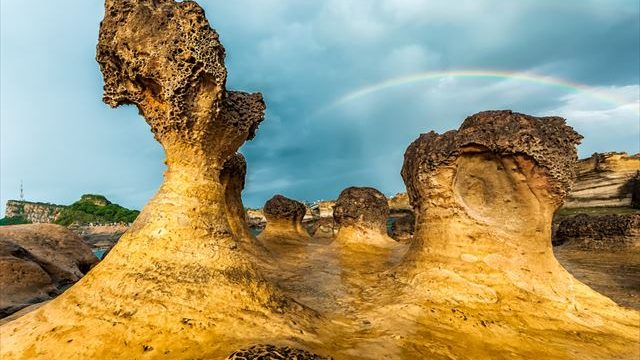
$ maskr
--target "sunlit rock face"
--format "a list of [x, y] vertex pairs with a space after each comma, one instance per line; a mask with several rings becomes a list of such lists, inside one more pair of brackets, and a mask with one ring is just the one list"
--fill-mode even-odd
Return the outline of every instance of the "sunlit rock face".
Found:
[[373, 188], [367, 187], [349, 187], [341, 192], [336, 202], [333, 215], [337, 228], [336, 243], [347, 245], [367, 245], [381, 247], [391, 247], [397, 244], [395, 241], [387, 236], [387, 232], [386, 223], [389, 216], [389, 208], [387, 200], [384, 194]]
[[[638, 334], [638, 313], [624, 310], [608, 299], [574, 279], [555, 259], [551, 245], [551, 222], [554, 211], [562, 204], [574, 176], [575, 148], [581, 138], [561, 117], [538, 118], [508, 111], [489, 111], [476, 114], [466, 119], [459, 130], [439, 134], [432, 132], [422, 135], [407, 148], [402, 174], [416, 217], [416, 227], [412, 246], [398, 272], [399, 277], [411, 284], [411, 295], [423, 301], [465, 307], [465, 317], [492, 314], [506, 324], [521, 321], [535, 328], [541, 326], [569, 332], [585, 328], [596, 329], [617, 338], [615, 345], [601, 350], [609, 356], [623, 348], [638, 353], [624, 343]], [[519, 344], [523, 350], [536, 345], [531, 342]]]
[[223, 167], [244, 141], [253, 137], [265, 109], [261, 94], [225, 91], [224, 48], [195, 1], [176, 2], [169, 0], [107, 0], [97, 48], [97, 57], [104, 79], [104, 101], [114, 107], [124, 104], [136, 105], [165, 151], [167, 168], [161, 188], [145, 207], [133, 225], [104, 260], [72, 288], [45, 306], [1, 328], [2, 344], [0, 354], [3, 359], [28, 358], [65, 358], [74, 359], [164, 357], [173, 358], [224, 358], [236, 348], [263, 341], [282, 341], [293, 344], [311, 336], [306, 330], [307, 311], [292, 303], [273, 286], [265, 281], [243, 248], [244, 226], [237, 213], [241, 165], [224, 177]]
[[264, 230], [257, 238], [265, 243], [285, 241], [288, 242], [307, 241], [311, 238], [302, 225], [302, 221], [306, 213], [306, 208], [304, 204], [295, 200], [280, 195], [276, 195], [265, 203], [263, 210], [267, 223]]
[[[564, 291], [573, 279], [557, 263], [552, 253], [550, 236], [552, 215], [563, 199], [574, 176], [573, 165], [577, 159], [575, 146], [582, 138], [559, 118], [536, 118], [507, 111], [478, 113], [466, 119], [458, 131], [450, 131], [440, 135], [433, 132], [421, 135], [406, 151], [402, 173], [412, 205], [416, 213], [416, 230], [407, 265], [438, 262], [455, 271], [474, 273], [480, 283], [487, 273], [499, 273], [501, 280], [550, 297], [563, 298], [557, 294]], [[482, 288], [476, 295], [478, 301], [497, 301], [498, 294], [491, 289]]]

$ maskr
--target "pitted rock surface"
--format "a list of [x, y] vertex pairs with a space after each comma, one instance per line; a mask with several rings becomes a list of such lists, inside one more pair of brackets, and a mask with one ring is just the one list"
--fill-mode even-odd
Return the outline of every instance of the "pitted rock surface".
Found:
[[467, 118], [457, 131], [453, 130], [442, 134], [431, 132], [422, 135], [410, 145], [405, 154], [402, 176], [407, 186], [409, 196], [413, 207], [419, 201], [422, 179], [442, 165], [450, 163], [459, 156], [461, 148], [468, 146], [482, 146], [496, 154], [507, 155], [524, 154], [532, 158], [549, 173], [557, 203], [561, 203], [568, 191], [575, 176], [574, 165], [577, 160], [576, 146], [583, 137], [566, 124], [564, 119], [559, 117], [536, 117], [505, 110], [503, 111], [487, 111], [478, 113]]
[[266, 202], [263, 211], [267, 221], [274, 220], [291, 220], [297, 222], [301, 222], [305, 215], [306, 211], [305, 205], [295, 200], [280, 195], [276, 195]]
[[562, 220], [556, 232], [556, 241], [559, 243], [585, 249], [599, 249], [620, 250], [632, 248], [640, 249], [640, 214], [618, 215], [617, 214], [596, 216], [584, 214], [581, 214]]
[[386, 232], [386, 222], [389, 215], [389, 208], [387, 198], [379, 191], [370, 187], [349, 187], [341, 192], [336, 202], [333, 215], [337, 226], [341, 227], [346, 226], [362, 226]]
[[105, 6], [105, 17], [101, 24], [97, 56], [104, 79], [104, 101], [113, 107], [125, 104], [135, 104], [146, 119], [156, 137], [166, 146], [168, 141], [165, 137], [178, 137], [189, 142], [209, 145], [213, 149], [223, 150], [215, 141], [225, 137], [225, 142], [233, 144], [221, 155], [225, 158], [247, 139], [252, 138], [258, 125], [262, 120], [265, 107], [261, 95], [238, 92], [226, 92], [225, 87], [227, 73], [224, 64], [225, 50], [219, 40], [218, 34], [210, 26], [201, 7], [193, 1], [176, 2], [171, 0], [155, 0], [125, 1], [107, 0]]
[[231, 354], [226, 360], [331, 360], [331, 357], [323, 357], [304, 350], [288, 347], [290, 346], [278, 346], [266, 344], [262, 344], [258, 345], [254, 345], [246, 349], [239, 350]]

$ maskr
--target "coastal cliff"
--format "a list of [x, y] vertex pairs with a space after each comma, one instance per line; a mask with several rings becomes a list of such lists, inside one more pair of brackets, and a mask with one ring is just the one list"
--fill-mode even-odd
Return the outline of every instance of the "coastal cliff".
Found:
[[632, 155], [619, 152], [610, 152], [606, 153], [595, 153], [589, 158], [580, 160], [576, 166], [576, 180], [564, 206], [565, 208], [604, 207], [630, 207], [634, 201], [633, 194], [639, 186], [637, 178], [640, 170], [640, 154]]

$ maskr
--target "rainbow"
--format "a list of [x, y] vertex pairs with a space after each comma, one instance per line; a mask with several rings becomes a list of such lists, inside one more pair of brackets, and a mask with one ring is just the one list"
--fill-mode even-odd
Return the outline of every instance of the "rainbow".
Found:
[[632, 102], [615, 96], [602, 90], [593, 88], [583, 84], [569, 81], [559, 78], [527, 72], [523, 73], [491, 70], [459, 70], [457, 71], [438, 71], [417, 73], [390, 79], [352, 91], [342, 96], [327, 106], [321, 109], [318, 113], [322, 113], [350, 102], [384, 90], [404, 85], [433, 80], [447, 78], [478, 79], [489, 79], [519, 81], [528, 83], [532, 83], [559, 89], [571, 93], [585, 93], [606, 102], [627, 108], [633, 108], [640, 113], [640, 104], [636, 102]]

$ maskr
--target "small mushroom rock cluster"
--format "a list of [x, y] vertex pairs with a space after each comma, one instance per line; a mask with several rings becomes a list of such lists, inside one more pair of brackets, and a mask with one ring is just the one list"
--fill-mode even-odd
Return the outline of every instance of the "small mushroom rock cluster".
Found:
[[367, 245], [379, 247], [394, 247], [397, 243], [387, 235], [387, 230], [386, 223], [389, 216], [389, 208], [387, 199], [382, 193], [375, 189], [370, 187], [349, 187], [341, 192], [336, 202], [333, 214], [336, 225], [338, 229], [335, 239], [337, 244], [352, 245]]
[[311, 238], [303, 226], [302, 221], [306, 213], [306, 208], [304, 204], [281, 195], [276, 195], [265, 203], [263, 210], [267, 223], [264, 231], [258, 235], [258, 239], [264, 243], [273, 242], [294, 242], [307, 241]]

